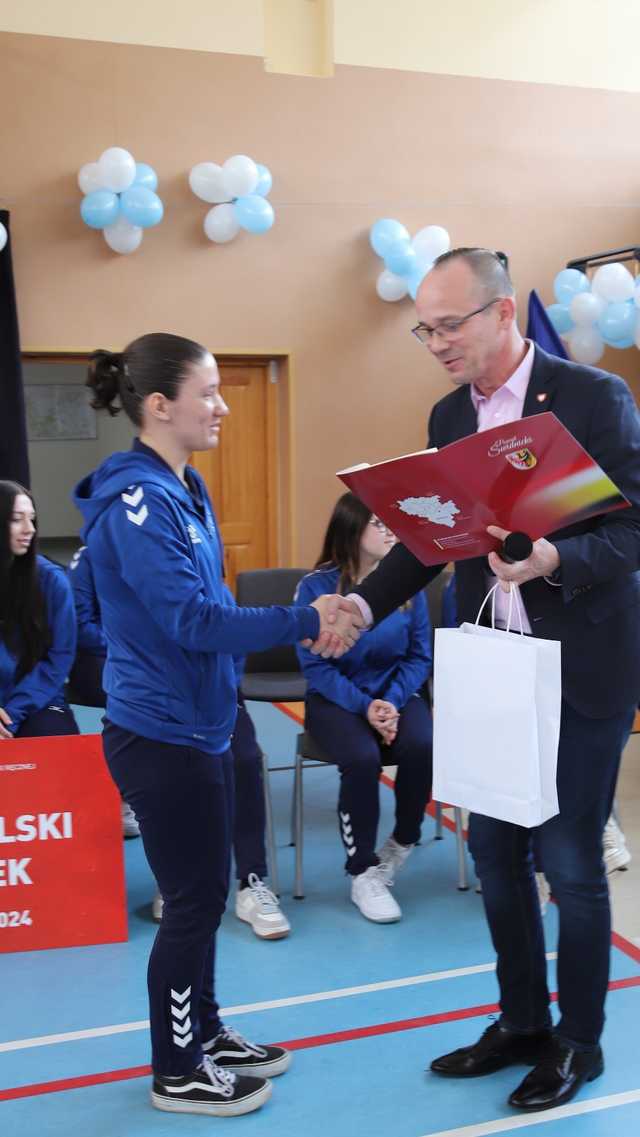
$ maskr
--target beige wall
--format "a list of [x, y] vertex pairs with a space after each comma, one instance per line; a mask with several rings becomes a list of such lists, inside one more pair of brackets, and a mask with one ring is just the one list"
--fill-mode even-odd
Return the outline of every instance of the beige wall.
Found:
[[[568, 258], [637, 241], [640, 154], [630, 125], [637, 121], [640, 99], [633, 95], [339, 66], [332, 81], [267, 75], [256, 58], [21, 36], [0, 35], [0, 105], [15, 108], [4, 120], [0, 196], [11, 210], [22, 341], [30, 348], [116, 346], [147, 330], [162, 329], [193, 336], [220, 352], [291, 352], [296, 393], [294, 428], [298, 561], [311, 561], [328, 511], [341, 488], [332, 471], [360, 460], [377, 460], [421, 447], [430, 405], [448, 389], [447, 379], [409, 334], [414, 312], [410, 302], [387, 306], [374, 295], [378, 262], [368, 246], [368, 228], [378, 216], [397, 216], [412, 230], [429, 223], [444, 224], [457, 244], [483, 244], [508, 251], [522, 304], [533, 285], [549, 300], [553, 276]], [[77, 167], [116, 143], [157, 167], [167, 217], [132, 257], [119, 257], [80, 222]], [[222, 158], [246, 151], [273, 168], [276, 224], [264, 237], [242, 236], [225, 247], [205, 241], [200, 225], [207, 207], [190, 194], [186, 173], [197, 160]], [[636, 377], [640, 357], [634, 350], [611, 353], [606, 363]]]
[[[467, 0], [333, 0], [335, 63], [588, 87], [640, 91], [640, 77], [634, 45], [640, 43], [640, 4], [634, 0]], [[77, 0], [0, 0], [0, 30], [258, 56], [266, 55], [264, 3], [272, 10], [319, 6], [322, 0], [182, 0], [177, 6], [174, 0], [111, 0], [105, 5]], [[291, 44], [292, 70], [297, 70]]]

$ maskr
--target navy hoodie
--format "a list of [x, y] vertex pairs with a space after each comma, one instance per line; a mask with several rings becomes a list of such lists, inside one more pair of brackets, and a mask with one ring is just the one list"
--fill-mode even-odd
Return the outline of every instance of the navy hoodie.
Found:
[[136, 439], [130, 452], [115, 453], [75, 488], [74, 501], [85, 519], [82, 537], [89, 550], [107, 648], [103, 683], [107, 698], [107, 718], [118, 726], [150, 739], [196, 748], [215, 754], [227, 749], [236, 716], [236, 685], [232, 656], [318, 636], [320, 619], [315, 608], [272, 607], [260, 609], [231, 606], [224, 586], [222, 545], [204, 482], [195, 470], [187, 466], [188, 489], [161, 457]]

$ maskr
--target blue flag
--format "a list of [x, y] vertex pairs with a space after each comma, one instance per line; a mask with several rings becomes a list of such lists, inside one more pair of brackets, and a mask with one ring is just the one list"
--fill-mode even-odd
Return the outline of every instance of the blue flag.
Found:
[[558, 334], [555, 330], [548, 317], [545, 308], [536, 291], [532, 290], [529, 297], [526, 337], [543, 349], [551, 354], [564, 359], [569, 359], [568, 354]]

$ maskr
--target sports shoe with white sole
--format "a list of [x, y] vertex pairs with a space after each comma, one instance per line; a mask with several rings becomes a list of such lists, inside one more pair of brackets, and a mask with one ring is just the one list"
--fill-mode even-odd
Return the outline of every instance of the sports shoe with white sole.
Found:
[[130, 805], [123, 799], [121, 801], [121, 815], [123, 834], [124, 838], [135, 838], [140, 837], [140, 831], [137, 819]]
[[283, 1073], [290, 1067], [292, 1054], [282, 1047], [269, 1045], [260, 1045], [250, 1042], [234, 1029], [223, 1025], [216, 1038], [202, 1043], [203, 1052], [211, 1057], [217, 1066], [224, 1070], [241, 1075], [252, 1075], [269, 1078]]
[[271, 1095], [272, 1087], [269, 1081], [259, 1077], [240, 1077], [219, 1068], [211, 1058], [205, 1055], [202, 1064], [190, 1074], [183, 1077], [169, 1078], [154, 1075], [151, 1093], [151, 1102], [156, 1109], [169, 1112], [205, 1114], [219, 1116], [235, 1116], [251, 1112], [261, 1107]]
[[606, 873], [609, 874], [615, 871], [626, 871], [632, 858], [623, 833], [612, 814], [607, 822], [603, 834], [603, 857]]
[[384, 866], [386, 883], [390, 886], [394, 884], [395, 875], [401, 870], [414, 848], [414, 845], [405, 846], [396, 841], [391, 834], [386, 840], [382, 846], [377, 852], [378, 857], [381, 865]]
[[541, 915], [543, 918], [546, 914], [551, 896], [551, 889], [544, 872], [536, 872], [535, 875], [537, 892]]
[[359, 909], [362, 915], [373, 922], [386, 923], [395, 922], [401, 919], [401, 909], [391, 894], [386, 880], [385, 869], [383, 865], [370, 866], [365, 872], [352, 877], [351, 890], [351, 900]]
[[239, 890], [236, 895], [235, 910], [237, 918], [251, 925], [255, 934], [260, 938], [275, 940], [286, 937], [290, 931], [290, 924], [281, 910], [276, 896], [257, 875], [252, 873], [248, 875], [249, 886]]

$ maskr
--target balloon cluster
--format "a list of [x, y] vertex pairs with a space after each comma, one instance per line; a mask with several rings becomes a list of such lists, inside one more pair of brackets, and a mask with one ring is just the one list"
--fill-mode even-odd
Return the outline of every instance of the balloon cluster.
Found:
[[376, 289], [378, 296], [385, 301], [393, 302], [403, 299], [408, 293], [414, 301], [419, 287], [437, 257], [450, 249], [450, 236], [442, 226], [432, 225], [420, 229], [412, 239], [406, 227], [394, 219], [379, 219], [372, 226], [370, 232], [370, 242], [373, 249], [384, 262], [384, 269], [377, 278]]
[[233, 240], [241, 229], [253, 234], [262, 234], [272, 227], [275, 216], [273, 208], [266, 198], [272, 188], [272, 177], [268, 168], [245, 155], [234, 155], [226, 160], [222, 166], [212, 162], [200, 162], [192, 168], [189, 175], [189, 185], [197, 197], [213, 206], [206, 215], [203, 224], [206, 237], [214, 243], [225, 243]]
[[6, 228], [3, 223], [0, 222], [0, 251], [2, 251], [6, 244], [8, 239], [8, 234]]
[[156, 192], [158, 181], [155, 171], [146, 163], [137, 163], [128, 151], [119, 147], [111, 147], [104, 151], [97, 162], [86, 163], [79, 171], [78, 184], [84, 196], [80, 209], [82, 219], [88, 227], [103, 230], [105, 241], [114, 252], [125, 254], [134, 252], [141, 243], [144, 229], [154, 227], [161, 222], [164, 211], [163, 204]]
[[636, 346], [640, 349], [640, 277], [634, 278], [624, 264], [617, 262], [603, 265], [597, 268], [591, 280], [582, 272], [574, 268], [566, 268], [558, 273], [554, 282], [555, 303], [545, 309], [556, 331], [566, 342], [573, 358], [580, 363], [596, 364], [602, 356], [605, 345], [620, 349]]

